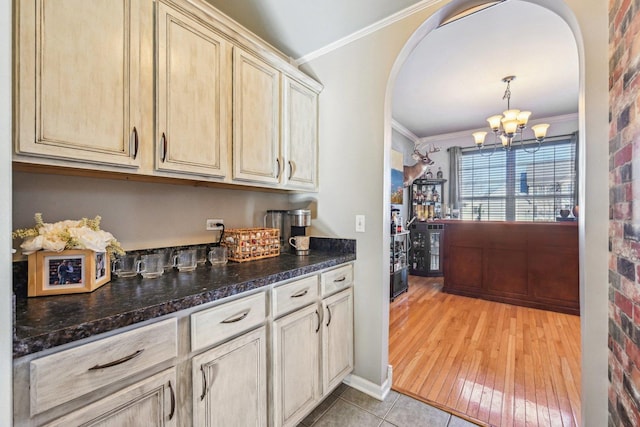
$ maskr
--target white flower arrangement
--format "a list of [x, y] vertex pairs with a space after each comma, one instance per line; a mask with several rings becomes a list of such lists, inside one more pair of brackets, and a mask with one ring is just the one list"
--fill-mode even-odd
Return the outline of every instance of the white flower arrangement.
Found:
[[66, 220], [53, 223], [43, 223], [42, 213], [35, 213], [35, 224], [34, 228], [18, 229], [12, 233], [12, 238], [25, 238], [21, 246], [24, 255], [28, 255], [40, 250], [60, 252], [66, 249], [85, 249], [97, 252], [107, 252], [111, 254], [125, 254], [119, 243], [111, 233], [99, 229], [101, 217], [97, 216], [93, 219], [82, 218], [81, 220]]

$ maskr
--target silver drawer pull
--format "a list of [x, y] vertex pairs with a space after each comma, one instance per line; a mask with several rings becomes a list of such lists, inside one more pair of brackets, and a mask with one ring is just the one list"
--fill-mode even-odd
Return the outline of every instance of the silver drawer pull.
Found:
[[240, 314], [234, 317], [231, 317], [221, 321], [221, 323], [226, 323], [224, 324], [233, 323], [243, 320], [245, 318], [246, 318], [250, 311], [250, 309], [247, 309], [247, 310]]
[[91, 370], [95, 370], [107, 368], [115, 366], [124, 363], [137, 357], [145, 350], [141, 349], [129, 355], [115, 361], [107, 363], [102, 365], [98, 364], [90, 368], [88, 368], [89, 372]]
[[334, 279], [334, 283], [344, 282], [346, 280], [346, 276], [344, 276], [339, 279]]
[[298, 298], [304, 296], [308, 293], [308, 289], [304, 289], [304, 290], [292, 295], [291, 294], [291, 298]]

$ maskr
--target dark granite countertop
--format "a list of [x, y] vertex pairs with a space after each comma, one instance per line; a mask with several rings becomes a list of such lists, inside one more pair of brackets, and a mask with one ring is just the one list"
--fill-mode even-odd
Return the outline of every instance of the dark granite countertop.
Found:
[[307, 256], [283, 254], [277, 257], [243, 263], [229, 263], [223, 266], [212, 267], [206, 264], [189, 273], [171, 271], [156, 279], [143, 279], [139, 276], [132, 278], [115, 279], [91, 293], [28, 298], [17, 294], [16, 300], [13, 357], [15, 358], [168, 314], [255, 289], [355, 260], [355, 241], [339, 239], [314, 239], [311, 244], [311, 254]]

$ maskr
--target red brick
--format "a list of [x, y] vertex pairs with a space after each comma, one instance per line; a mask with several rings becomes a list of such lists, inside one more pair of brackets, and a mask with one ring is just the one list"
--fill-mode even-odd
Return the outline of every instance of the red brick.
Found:
[[621, 293], [616, 291], [614, 299], [615, 305], [621, 309], [629, 318], [633, 318], [633, 306], [632, 302]]
[[[634, 304], [634, 314], [633, 316], [634, 324], [639, 325], [640, 325], [640, 305]], [[640, 366], [639, 367], [640, 369]]]
[[633, 157], [633, 145], [627, 145], [621, 149], [615, 154], [614, 159], [614, 164], [616, 167], [622, 165], [631, 161]]
[[630, 340], [625, 338], [625, 345], [626, 361], [619, 360], [623, 367], [628, 367], [627, 363], [632, 362], [636, 367], [640, 367], [640, 350], [637, 345]]

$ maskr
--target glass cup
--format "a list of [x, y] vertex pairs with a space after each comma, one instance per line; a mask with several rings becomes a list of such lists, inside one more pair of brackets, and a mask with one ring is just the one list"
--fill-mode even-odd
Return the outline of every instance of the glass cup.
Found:
[[187, 272], [195, 270], [197, 263], [197, 253], [196, 249], [179, 250], [173, 258], [173, 266], [177, 268], [181, 272]]
[[207, 246], [205, 245], [201, 245], [195, 247], [197, 255], [196, 256], [197, 260], [197, 264], [203, 265], [206, 262], [207, 258]]
[[122, 278], [133, 277], [137, 275], [136, 266], [136, 261], [138, 260], [138, 256], [134, 254], [125, 254], [115, 259], [113, 263], [112, 270], [113, 273]]
[[143, 278], [155, 278], [159, 277], [163, 274], [164, 270], [163, 260], [161, 254], [149, 254], [147, 255], [143, 255], [140, 260], [136, 262], [136, 272], [142, 275]]
[[227, 263], [227, 248], [223, 246], [218, 247], [212, 247], [208, 254], [208, 259], [212, 266], [223, 265]]
[[171, 248], [166, 248], [164, 249], [158, 250], [156, 253], [160, 255], [162, 262], [161, 260], [164, 270], [167, 271], [173, 269], [173, 249]]

